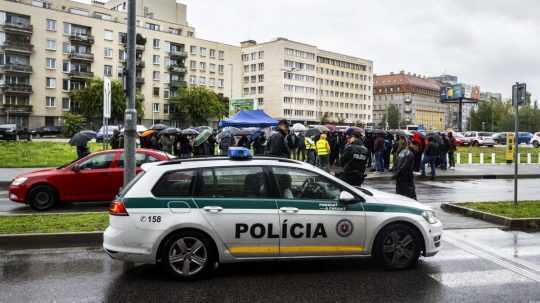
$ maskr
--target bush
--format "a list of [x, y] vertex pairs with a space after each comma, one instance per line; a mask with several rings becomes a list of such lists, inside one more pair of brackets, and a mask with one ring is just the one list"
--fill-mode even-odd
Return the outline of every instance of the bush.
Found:
[[69, 113], [65, 113], [64, 116], [64, 135], [67, 137], [71, 137], [76, 133], [82, 130], [86, 121], [85, 117], [81, 115]]

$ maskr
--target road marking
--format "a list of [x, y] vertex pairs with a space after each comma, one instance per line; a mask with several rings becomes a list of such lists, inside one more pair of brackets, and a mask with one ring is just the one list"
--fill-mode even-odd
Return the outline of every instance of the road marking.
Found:
[[487, 247], [459, 238], [450, 231], [446, 231], [443, 240], [454, 246], [479, 257], [492, 262], [504, 268], [529, 279], [540, 283], [540, 273], [537, 269], [537, 266], [526, 261], [515, 259], [510, 259], [498, 253]]
[[534, 283], [532, 280], [519, 274], [503, 269], [498, 270], [492, 270], [480, 271], [439, 273], [429, 274], [429, 276], [438, 282], [450, 288], [461, 287], [473, 287], [484, 286], [499, 285], [521, 283]]

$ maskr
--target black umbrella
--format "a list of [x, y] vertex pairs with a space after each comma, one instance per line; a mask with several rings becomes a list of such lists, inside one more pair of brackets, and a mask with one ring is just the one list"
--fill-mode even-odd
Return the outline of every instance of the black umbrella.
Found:
[[177, 128], [170, 127], [159, 131], [158, 135], [168, 135], [177, 134], [181, 132], [182, 131]]
[[305, 135], [307, 136], [305, 137], [315, 137], [320, 135], [321, 133], [321, 131], [317, 128], [311, 128], [307, 130]]
[[374, 134], [385, 134], [386, 132], [384, 130], [380, 129], [375, 129], [371, 132]]
[[199, 134], [200, 132], [195, 129], [191, 128], [187, 128], [189, 129], [185, 129], [181, 131], [182, 135], [191, 136], [195, 136]]
[[96, 137], [97, 132], [90, 130], [85, 130], [77, 133], [70, 139], [69, 144], [74, 146], [79, 145], [84, 145], [89, 141]]
[[150, 129], [156, 130], [160, 131], [158, 130], [163, 130], [167, 128], [168, 128], [168, 126], [164, 124], [154, 124]]

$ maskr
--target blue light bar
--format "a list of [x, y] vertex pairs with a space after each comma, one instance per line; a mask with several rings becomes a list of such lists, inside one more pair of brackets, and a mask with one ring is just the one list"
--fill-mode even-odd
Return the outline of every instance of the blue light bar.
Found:
[[244, 147], [230, 147], [228, 150], [228, 157], [234, 160], [244, 160], [251, 159], [252, 157], [250, 150]]

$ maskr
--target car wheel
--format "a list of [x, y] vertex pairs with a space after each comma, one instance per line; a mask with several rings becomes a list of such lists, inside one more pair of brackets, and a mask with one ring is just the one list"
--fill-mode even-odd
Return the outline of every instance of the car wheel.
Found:
[[33, 188], [29, 193], [29, 197], [28, 201], [31, 208], [38, 211], [42, 211], [47, 210], [51, 208], [56, 204], [57, 198], [56, 192], [50, 186], [44, 185], [40, 185]]
[[394, 224], [384, 228], [379, 234], [376, 240], [374, 250], [374, 255], [378, 262], [382, 264], [385, 268], [397, 270], [401, 269], [405, 269], [416, 265], [420, 255], [422, 244], [417, 231], [408, 225], [404, 224]]
[[471, 144], [473, 145], [471, 146], [478, 147], [480, 146], [479, 142], [475, 141]]
[[161, 263], [170, 274], [176, 278], [184, 280], [196, 280], [205, 277], [213, 271], [215, 263], [217, 259], [216, 253], [213, 248], [212, 241], [205, 234], [195, 231], [186, 231], [174, 234], [168, 238], [162, 249]]
[[533, 145], [535, 149], [536, 148], [540, 147], [540, 143], [537, 141], [533, 141]]

